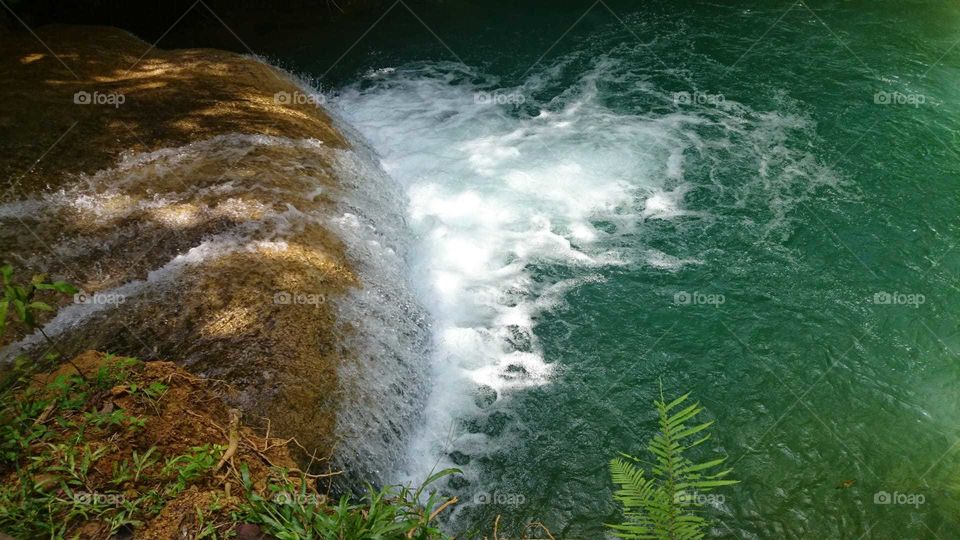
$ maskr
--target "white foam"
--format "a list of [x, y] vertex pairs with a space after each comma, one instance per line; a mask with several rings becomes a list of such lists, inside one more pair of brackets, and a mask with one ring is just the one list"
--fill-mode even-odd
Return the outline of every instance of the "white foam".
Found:
[[[680, 227], [719, 220], [707, 210], [689, 208], [688, 196], [693, 189], [706, 189], [717, 205], [742, 205], [748, 198], [771, 208], [772, 219], [762, 226], [778, 228], [797, 191], [808, 192], [834, 180], [806, 153], [788, 148], [791, 131], [811, 129], [811, 123], [800, 114], [755, 112], [729, 99], [717, 107], [685, 107], [674, 104], [643, 115], [608, 108], [598, 84], [602, 81], [630, 83], [623, 92], [653, 103], [672, 104], [672, 93], [656, 88], [645, 73], [635, 73], [630, 66], [602, 55], [580, 60], [591, 65], [573, 85], [561, 80], [579, 52], [540, 69], [519, 87], [497, 87], [499, 81], [454, 63], [422, 63], [371, 71], [362, 84], [344, 88], [331, 104], [380, 154], [383, 168], [404, 186], [408, 195], [410, 223], [420, 241], [415, 250], [414, 279], [434, 321], [433, 388], [422, 432], [410, 446], [408, 475], [399, 479], [421, 480], [454, 447], [470, 453], [483, 453], [485, 436], [464, 432], [460, 421], [482, 413], [474, 399], [479, 387], [494, 391], [501, 400], [526, 387], [547, 384], [561, 373], [554, 360], [545, 358], [534, 330], [539, 315], [562, 304], [570, 289], [598, 279], [597, 270], [611, 265], [638, 264], [673, 273], [704, 261], [696, 254], [644, 247], [642, 227], [672, 220]], [[742, 185], [713, 185], [714, 174], [734, 165], [745, 173]], [[477, 99], [478, 93], [524, 96], [522, 108]], [[553, 281], [549, 268], [560, 268], [573, 279]]]
[[688, 265], [698, 265], [703, 263], [703, 260], [692, 258], [679, 258], [654, 249], [646, 250], [644, 262], [649, 265], [655, 268], [672, 271], [676, 271]]
[[646, 199], [642, 213], [643, 217], [649, 219], [671, 219], [685, 214], [680, 208], [682, 203], [683, 190], [669, 191], [657, 190]]
[[[518, 117], [505, 108], [476, 102], [474, 86], [450, 84], [441, 73], [448, 65], [375, 72], [370, 78], [384, 85], [365, 90], [346, 88], [335, 102], [338, 112], [369, 139], [382, 156], [382, 166], [407, 189], [411, 224], [420, 239], [414, 278], [434, 320], [433, 389], [422, 432], [410, 448], [408, 476], [399, 478], [421, 479], [441, 458], [453, 423], [477, 411], [474, 395], [479, 387], [491, 389], [502, 399], [514, 391], [548, 383], [557, 373], [556, 365], [546, 359], [533, 331], [538, 315], [561, 304], [565, 291], [597, 278], [591, 273], [598, 267], [623, 263], [633, 257], [603, 245], [612, 233], [596, 227], [598, 221], [624, 222], [641, 216], [634, 199], [643, 192], [668, 194], [664, 183], [680, 174], [682, 157], [676, 157], [669, 167], [659, 166], [651, 153], [674, 146], [670, 133], [639, 117], [613, 117], [587, 93], [557, 110], [542, 109], [536, 117]], [[537, 278], [538, 269], [551, 265], [584, 270], [587, 276], [557, 283]], [[656, 212], [649, 212], [645, 217], [668, 219], [682, 214], [682, 191], [674, 191], [678, 195]], [[600, 144], [583, 132], [611, 128]], [[465, 436], [457, 427], [453, 434]]]
[[363, 482], [382, 482], [404, 462], [413, 428], [418, 422], [427, 394], [427, 356], [429, 349], [428, 317], [417, 303], [408, 281], [409, 232], [403, 219], [404, 195], [397, 184], [383, 173], [371, 152], [358, 141], [353, 150], [328, 151], [325, 156], [342, 184], [334, 212], [326, 221], [343, 243], [360, 281], [360, 286], [352, 289], [336, 304], [341, 346], [352, 353], [344, 359], [338, 370], [341, 393], [335, 432], [339, 438], [335, 466], [351, 472], [348, 482], [361, 489]]

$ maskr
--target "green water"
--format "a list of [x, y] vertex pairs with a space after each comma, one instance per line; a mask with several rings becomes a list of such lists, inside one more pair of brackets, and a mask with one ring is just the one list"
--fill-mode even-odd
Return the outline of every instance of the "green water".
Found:
[[[709, 509], [718, 538], [952, 538], [960, 526], [960, 453], [957, 273], [960, 257], [958, 121], [960, 114], [960, 4], [940, 1], [812, 2], [658, 2], [597, 4], [571, 29], [591, 3], [485, 3], [482, 7], [412, 6], [420, 22], [400, 4], [345, 56], [331, 67], [370, 23], [364, 20], [324, 32], [315, 45], [278, 53], [283, 62], [320, 79], [326, 90], [352, 88], [367, 99], [346, 98], [340, 106], [378, 150], [388, 155], [417, 147], [421, 131], [404, 132], [404, 119], [382, 126], [365, 109], [389, 99], [392, 85], [425, 101], [403, 113], [421, 120], [434, 113], [441, 95], [410, 92], [416, 80], [531, 90], [525, 104], [505, 107], [494, 122], [522, 126], [542, 110], [558, 110], [582, 97], [583, 74], [597, 74], [591, 106], [602, 109], [596, 124], [560, 141], [557, 159], [588, 159], [585, 148], [603, 153], [623, 120], [651, 122], [675, 117], [683, 129], [656, 124], [667, 135], [647, 140], [638, 127], [635, 151], [624, 154], [623, 175], [631, 166], [660, 189], [682, 188], [680, 216], [644, 216], [645, 190], [630, 204], [590, 218], [596, 230], [609, 233], [589, 249], [619, 253], [623, 262], [582, 269], [553, 260], [530, 261], [527, 270], [533, 281], [554, 283], [580, 276], [601, 276], [564, 291], [560, 303], [537, 314], [534, 327], [544, 361], [556, 367], [545, 383], [510, 392], [492, 412], [455, 414], [457, 433], [484, 433], [486, 450], [470, 457], [474, 477], [453, 491], [519, 494], [520, 504], [470, 505], [449, 526], [463, 532], [502, 516], [501, 537], [513, 535], [532, 518], [547, 524], [558, 538], [601, 538], [604, 521], [618, 520], [605, 464], [618, 451], [639, 453], [656, 428], [651, 404], [661, 383], [669, 395], [691, 391], [717, 423], [708, 451], [728, 455], [741, 484], [724, 490], [725, 502]], [[921, 506], [875, 504], [879, 491], [924, 496]], [[398, 82], [364, 79], [368, 69], [415, 67]], [[398, 166], [399, 175], [442, 174], [447, 154], [437, 163]], [[723, 295], [721, 305], [678, 304], [676, 294]], [[690, 263], [667, 269], [641, 256], [656, 251]], [[683, 170], [670, 176], [668, 142], [677, 139]], [[705, 98], [688, 106], [668, 99], [678, 91]], [[735, 108], [722, 109], [704, 100], [719, 95]], [[457, 134], [497, 132], [465, 124]], [[884, 293], [897, 294], [891, 305], [874, 301]], [[453, 128], [437, 119], [437, 134]], [[897, 93], [888, 104], [878, 92]]]

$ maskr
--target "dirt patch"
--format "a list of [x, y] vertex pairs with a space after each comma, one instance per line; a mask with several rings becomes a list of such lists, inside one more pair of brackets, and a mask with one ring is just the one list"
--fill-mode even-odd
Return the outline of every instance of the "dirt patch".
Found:
[[[52, 372], [36, 377], [20, 399], [44, 405], [43, 412], [23, 424], [33, 438], [15, 460], [0, 463], [0, 474], [9, 488], [37, 489], [63, 500], [72, 500], [88, 506], [85, 512], [53, 516], [66, 526], [64, 537], [108, 538], [134, 528], [138, 539], [196, 538], [205, 530], [223, 533], [238, 526], [231, 515], [248, 489], [268, 497], [267, 483], [281, 471], [293, 471], [294, 482], [307, 481], [312, 493], [317, 481], [300, 473], [288, 450], [293, 441], [262, 435], [231, 418], [231, 410], [219, 396], [221, 383], [200, 379], [167, 361], [142, 362], [88, 351]], [[127, 516], [139, 525], [117, 527], [116, 511], [108, 507], [127, 504], [137, 508]], [[226, 460], [232, 441], [236, 441], [235, 452]]]

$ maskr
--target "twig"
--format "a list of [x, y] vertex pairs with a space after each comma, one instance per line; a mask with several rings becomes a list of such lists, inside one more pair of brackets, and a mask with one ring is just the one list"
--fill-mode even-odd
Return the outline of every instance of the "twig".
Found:
[[226, 436], [227, 435], [227, 431], [215, 422], [204, 416], [196, 413], [188, 409], [184, 409], [184, 412], [201, 419], [207, 422], [220, 431]]
[[[238, 430], [237, 433], [238, 437], [242, 436], [243, 440], [250, 449], [262, 459], [265, 463], [271, 467], [278, 468], [265, 453], [259, 449], [259, 446]], [[316, 474], [308, 473], [297, 468], [288, 468], [287, 471], [291, 473], [296, 473], [307, 478], [327, 478], [343, 474], [343, 471], [336, 471], [328, 473]], [[184, 411], [209, 423], [220, 431], [229, 438], [228, 432], [223, 428], [208, 418], [187, 409]], [[305, 449], [295, 438], [291, 438], [283, 443], [269, 446], [271, 448], [282, 446], [292, 441], [296, 443], [301, 449]], [[229, 447], [224, 456], [229, 458]], [[215, 470], [222, 466], [221, 462]]]
[[267, 423], [266, 432], [264, 440], [264, 447], [263, 451], [265, 452], [270, 449], [269, 444], [271, 424], [271, 420], [267, 417]]
[[227, 449], [218, 464], [214, 469], [214, 471], [218, 470], [228, 461], [233, 457], [237, 450], [239, 443], [239, 429], [241, 414], [239, 410], [233, 408], [229, 410], [229, 424], [228, 445]]
[[38, 424], [42, 424], [46, 422], [53, 410], [57, 402], [53, 402], [47, 406], [38, 418], [34, 421], [33, 426], [37, 426]]
[[459, 498], [455, 496], [449, 499], [440, 506], [433, 512], [432, 512], [428, 518], [428, 522], [432, 520], [440, 513], [449, 506], [457, 503]]
[[[51, 348], [55, 350], [58, 354], [62, 356], [66, 356], [62, 352], [57, 345], [44, 331], [42, 327], [37, 326], [36, 328], [45, 339], [49, 343]], [[74, 368], [77, 372], [81, 379], [85, 382], [87, 382], [87, 378], [79, 367], [75, 364], [74, 364], [73, 360], [68, 358], [66, 362]]]
[[[251, 450], [259, 456], [265, 463], [271, 467], [278, 468], [267, 455], [257, 447], [258, 446], [245, 435], [243, 435], [244, 442], [249, 446]], [[296, 473], [308, 478], [324, 478], [339, 475], [343, 473], [343, 471], [337, 471], [329, 473], [319, 474], [313, 474], [307, 473], [297, 468], [285, 469], [292, 473]], [[270, 448], [278, 447], [286, 444], [291, 441], [289, 440], [284, 443], [270, 446]]]
[[204, 384], [209, 384], [213, 385], [220, 384], [232, 389], [233, 387], [225, 380], [203, 377], [198, 377], [188, 372], [178, 371], [180, 370], [171, 372], [165, 377], [168, 384], [175, 377], [179, 377], [195, 383]]
[[549, 540], [555, 540], [555, 538], [544, 524], [538, 521], [530, 523], [526, 525], [525, 530], [533, 526], [540, 527], [543, 531], [548, 536]]

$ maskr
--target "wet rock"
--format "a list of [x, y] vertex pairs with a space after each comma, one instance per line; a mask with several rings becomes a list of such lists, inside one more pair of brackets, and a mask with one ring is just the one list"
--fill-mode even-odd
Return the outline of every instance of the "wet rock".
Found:
[[514, 349], [520, 352], [532, 352], [532, 338], [528, 329], [515, 325], [511, 325], [507, 327], [510, 334], [507, 340]]
[[483, 385], [476, 390], [475, 397], [475, 403], [479, 408], [484, 409], [496, 402], [498, 395], [496, 391], [491, 386]]
[[[51, 49], [70, 52], [76, 77], [62, 77], [62, 67], [47, 61], [23, 61], [48, 54], [34, 39], [0, 38], [0, 70], [6, 75], [0, 91], [0, 139], [21, 141], [17, 148], [0, 156], [0, 174], [21, 179], [16, 189], [0, 195], [3, 205], [37, 200], [29, 218], [33, 235], [28, 239], [13, 216], [0, 216], [0, 251], [31, 262], [31, 268], [77, 285], [84, 301], [63, 297], [54, 320], [41, 319], [65, 358], [92, 348], [147, 360], [170, 357], [197, 374], [225, 382], [224, 397], [260, 428], [270, 419], [272, 434], [294, 438], [321, 457], [331, 453], [340, 401], [339, 367], [352, 358], [336, 329], [335, 302], [361, 284], [341, 238], [319, 218], [335, 212], [334, 196], [348, 188], [333, 167], [334, 155], [350, 146], [321, 107], [277, 99], [304, 91], [281, 71], [257, 60], [220, 50], [159, 50], [121, 30], [97, 27], [64, 27], [37, 31]], [[5, 341], [0, 361], [46, 346], [22, 331]], [[31, 169], [31, 165], [50, 143], [49, 135], [69, 132], [55, 151]], [[82, 103], [96, 92], [101, 96], [124, 96], [116, 107]], [[110, 395], [117, 400], [129, 390], [115, 387]]]
[[449, 478], [448, 485], [452, 490], [462, 490], [471, 485], [470, 481], [461, 475], [455, 475]]
[[459, 466], [464, 466], [470, 463], [470, 456], [459, 451], [454, 451], [449, 454], [450, 459], [453, 463]]
[[510, 420], [510, 416], [502, 412], [498, 411], [491, 414], [488, 418], [482, 432], [492, 437], [499, 436], [507, 426]]
[[236, 527], [236, 540], [268, 540], [271, 538], [263, 532], [259, 525], [253, 524], [241, 524]]

